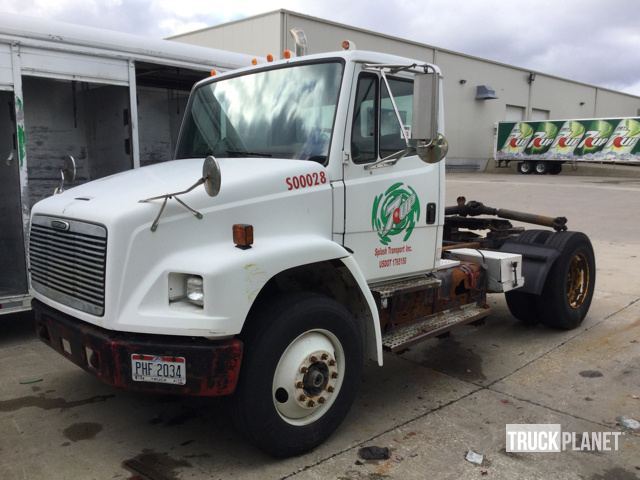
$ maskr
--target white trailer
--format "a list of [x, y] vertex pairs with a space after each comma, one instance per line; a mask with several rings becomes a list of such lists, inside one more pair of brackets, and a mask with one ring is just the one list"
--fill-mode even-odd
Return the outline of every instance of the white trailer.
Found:
[[29, 309], [25, 250], [29, 214], [33, 204], [52, 193], [60, 180], [60, 169], [68, 156], [73, 156], [77, 166], [76, 185], [118, 172], [173, 158], [178, 131], [191, 87], [197, 81], [209, 76], [212, 69], [223, 71], [249, 65], [252, 57], [235, 53], [160, 40], [152, 40], [134, 35], [3, 13], [0, 31], [0, 314]]

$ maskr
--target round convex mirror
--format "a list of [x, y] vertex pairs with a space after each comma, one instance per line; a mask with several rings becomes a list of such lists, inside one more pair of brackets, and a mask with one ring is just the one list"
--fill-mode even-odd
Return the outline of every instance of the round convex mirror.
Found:
[[221, 187], [221, 173], [219, 165], [216, 159], [212, 156], [209, 156], [204, 160], [202, 176], [204, 180], [204, 188], [209, 196], [214, 197], [218, 195]]
[[76, 162], [74, 156], [68, 155], [65, 159], [64, 165], [62, 171], [63, 176], [64, 180], [68, 183], [72, 183], [75, 179], [76, 175]]

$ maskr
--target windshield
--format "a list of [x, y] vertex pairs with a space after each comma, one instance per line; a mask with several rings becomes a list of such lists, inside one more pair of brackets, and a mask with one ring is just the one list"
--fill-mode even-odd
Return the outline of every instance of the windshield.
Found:
[[337, 60], [333, 62], [295, 65], [237, 76], [200, 86], [193, 93], [189, 108], [186, 112], [177, 150], [177, 158], [204, 157], [212, 154], [217, 157], [252, 156], [312, 160], [324, 163], [328, 156], [343, 68], [343, 64]]

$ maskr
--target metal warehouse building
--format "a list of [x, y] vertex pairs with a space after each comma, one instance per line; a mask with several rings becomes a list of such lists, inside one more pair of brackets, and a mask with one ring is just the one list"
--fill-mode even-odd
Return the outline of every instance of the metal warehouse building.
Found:
[[286, 10], [280, 10], [172, 37], [171, 40], [262, 56], [271, 53], [277, 56], [285, 49], [294, 50], [295, 44], [288, 30], [294, 28], [302, 29], [307, 35], [310, 54], [338, 50], [343, 39], [354, 41], [358, 48], [395, 54], [436, 63], [442, 70], [445, 78], [445, 112], [447, 135], [451, 148], [447, 158], [448, 166], [458, 169], [482, 169], [493, 154], [495, 123], [501, 120], [531, 120], [573, 118], [630, 116], [640, 115], [640, 97], [635, 96], [592, 85], [464, 54], [408, 40], [321, 19]]

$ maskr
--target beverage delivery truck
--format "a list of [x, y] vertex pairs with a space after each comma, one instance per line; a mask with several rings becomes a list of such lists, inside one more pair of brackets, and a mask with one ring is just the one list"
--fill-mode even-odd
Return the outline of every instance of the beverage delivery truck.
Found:
[[[231, 396], [230, 407], [239, 430], [256, 446], [279, 458], [306, 452], [323, 442], [342, 422], [356, 395], [366, 359], [383, 366], [383, 352], [402, 352], [417, 342], [490, 315], [486, 294], [503, 293], [513, 315], [522, 321], [568, 330], [581, 324], [593, 296], [596, 270], [592, 245], [584, 233], [568, 231], [566, 219], [490, 207], [460, 196], [456, 204], [445, 207], [445, 136], [441, 71], [436, 65], [402, 57], [356, 50], [345, 41], [340, 52], [298, 56], [285, 52], [283, 59], [220, 74], [199, 82], [191, 93], [177, 144], [175, 160], [109, 176], [61, 192], [37, 203], [31, 212], [29, 270], [38, 337], [54, 349], [109, 385], [137, 391], [206, 396]], [[544, 227], [531, 230], [510, 223], [514, 220]]]

